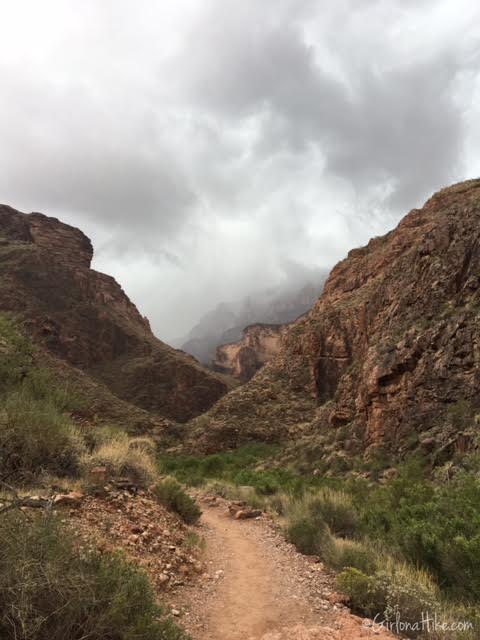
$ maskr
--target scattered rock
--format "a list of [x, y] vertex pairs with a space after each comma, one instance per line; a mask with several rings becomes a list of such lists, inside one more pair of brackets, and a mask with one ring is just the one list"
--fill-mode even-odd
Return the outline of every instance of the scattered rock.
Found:
[[53, 502], [55, 506], [65, 505], [70, 507], [75, 506], [79, 506], [84, 498], [84, 494], [80, 492], [74, 491], [67, 494], [58, 494], [54, 497]]
[[256, 518], [262, 515], [262, 511], [257, 509], [242, 509], [237, 511], [236, 510], [235, 515], [234, 514], [235, 519], [243, 519]]

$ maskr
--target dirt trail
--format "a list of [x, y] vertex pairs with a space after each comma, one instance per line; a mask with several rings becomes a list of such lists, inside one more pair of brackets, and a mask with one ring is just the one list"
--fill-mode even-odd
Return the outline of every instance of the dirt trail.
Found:
[[203, 505], [202, 527], [206, 542], [206, 556], [208, 572], [202, 583], [181, 593], [176, 605], [187, 611], [182, 621], [195, 640], [358, 640], [368, 638], [391, 640], [394, 636], [386, 632], [366, 626], [363, 620], [350, 614], [335, 592], [333, 579], [320, 564], [300, 555], [278, 535], [267, 518], [255, 520], [235, 520], [227, 514], [224, 504], [217, 506]]
[[213, 640], [259, 638], [265, 633], [288, 625], [292, 620], [303, 621], [308, 617], [308, 610], [298, 602], [292, 593], [288, 594], [282, 593], [276, 573], [259, 547], [251, 538], [245, 535], [245, 529], [250, 523], [240, 522], [229, 518], [214, 509], [208, 509], [204, 515], [204, 521], [215, 533], [217, 548], [221, 548], [225, 559], [225, 575], [221, 588], [221, 597], [214, 601], [208, 613], [208, 634], [198, 638]]

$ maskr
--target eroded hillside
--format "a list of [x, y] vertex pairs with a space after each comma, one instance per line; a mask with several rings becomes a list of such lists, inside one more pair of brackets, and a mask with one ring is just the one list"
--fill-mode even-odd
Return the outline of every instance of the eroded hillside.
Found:
[[120, 398], [171, 420], [185, 421], [207, 410], [227, 389], [226, 383], [219, 377], [200, 366], [193, 358], [166, 345], [152, 334], [149, 325], [113, 278], [89, 268], [93, 252], [91, 242], [81, 231], [39, 213], [25, 214], [6, 206], [0, 206], [0, 310], [14, 313], [22, 319], [33, 338], [54, 356], [80, 369]]
[[248, 440], [289, 440], [304, 436], [336, 433], [335, 447], [353, 455], [371, 447], [381, 447], [400, 451], [419, 446], [434, 456], [469, 448], [473, 436], [468, 430], [480, 403], [477, 390], [480, 380], [480, 303], [479, 284], [480, 262], [480, 180], [473, 180], [440, 190], [420, 209], [413, 209], [394, 230], [382, 237], [374, 238], [365, 247], [353, 250], [332, 271], [321, 296], [312, 310], [294, 324], [285, 336], [283, 350], [247, 384], [231, 392], [191, 426], [191, 439], [207, 450], [227, 448]]

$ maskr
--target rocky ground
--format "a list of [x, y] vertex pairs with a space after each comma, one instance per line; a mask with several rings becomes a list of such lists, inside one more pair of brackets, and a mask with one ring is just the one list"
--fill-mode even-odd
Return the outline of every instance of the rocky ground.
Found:
[[391, 639], [395, 636], [352, 614], [335, 588], [335, 576], [325, 568], [318, 558], [300, 555], [291, 544], [287, 543], [270, 517], [214, 496], [196, 496], [201, 503], [203, 512], [199, 525], [189, 528], [176, 516], [166, 511], [149, 492], [123, 489], [109, 491], [99, 497], [75, 493], [54, 498], [53, 504], [87, 544], [108, 551], [118, 550], [146, 570], [163, 603], [195, 640], [363, 640], [368, 638]]
[[207, 571], [188, 586], [177, 587], [170, 595], [172, 609], [179, 613], [182, 623], [195, 640], [339, 640], [347, 639], [356, 640], [373, 637], [386, 640], [395, 636], [372, 626], [371, 622], [352, 615], [335, 589], [334, 578], [317, 559], [303, 556], [284, 540], [267, 515], [249, 519], [235, 519], [222, 499], [206, 497], [201, 501], [204, 512], [199, 530], [206, 541], [204, 555]]
[[128, 491], [115, 491], [102, 497], [84, 496], [77, 506], [70, 509], [68, 513], [70, 522], [86, 542], [103, 550], [124, 552], [128, 557], [147, 571], [155, 588], [163, 595], [171, 589], [186, 584], [197, 574], [202, 572], [204, 568], [198, 548], [193, 542], [189, 528], [177, 517], [158, 504], [148, 492], [140, 491], [136, 494]]

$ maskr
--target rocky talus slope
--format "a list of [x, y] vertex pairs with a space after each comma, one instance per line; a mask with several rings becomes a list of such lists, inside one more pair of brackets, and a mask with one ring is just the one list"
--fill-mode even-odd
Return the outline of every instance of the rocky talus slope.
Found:
[[401, 452], [419, 446], [433, 457], [447, 456], [471, 446], [474, 417], [479, 411], [480, 353], [480, 180], [472, 180], [439, 191], [420, 209], [411, 210], [393, 231], [371, 240], [367, 246], [353, 250], [332, 270], [321, 296], [312, 310], [293, 324], [285, 336], [281, 352], [251, 380], [222, 399], [204, 416], [190, 425], [191, 439], [206, 450], [214, 450], [236, 445], [250, 439], [273, 440], [335, 434], [336, 446], [353, 455], [377, 447]]
[[265, 364], [281, 350], [282, 337], [287, 330], [288, 325], [256, 323], [245, 328], [242, 333], [242, 338], [238, 341], [219, 346], [216, 351], [216, 358], [212, 365], [213, 369], [233, 376], [241, 381], [247, 381]]
[[[228, 389], [224, 380], [201, 367], [193, 358], [166, 345], [152, 334], [147, 319], [143, 318], [117, 282], [111, 277], [90, 268], [93, 251], [90, 240], [79, 230], [39, 213], [25, 214], [6, 206], [0, 206], [0, 311], [12, 312], [21, 318], [35, 341], [55, 358], [80, 370], [101, 387], [105, 387], [120, 399], [171, 420], [185, 421], [207, 410]], [[80, 375], [75, 377], [81, 385]]]

